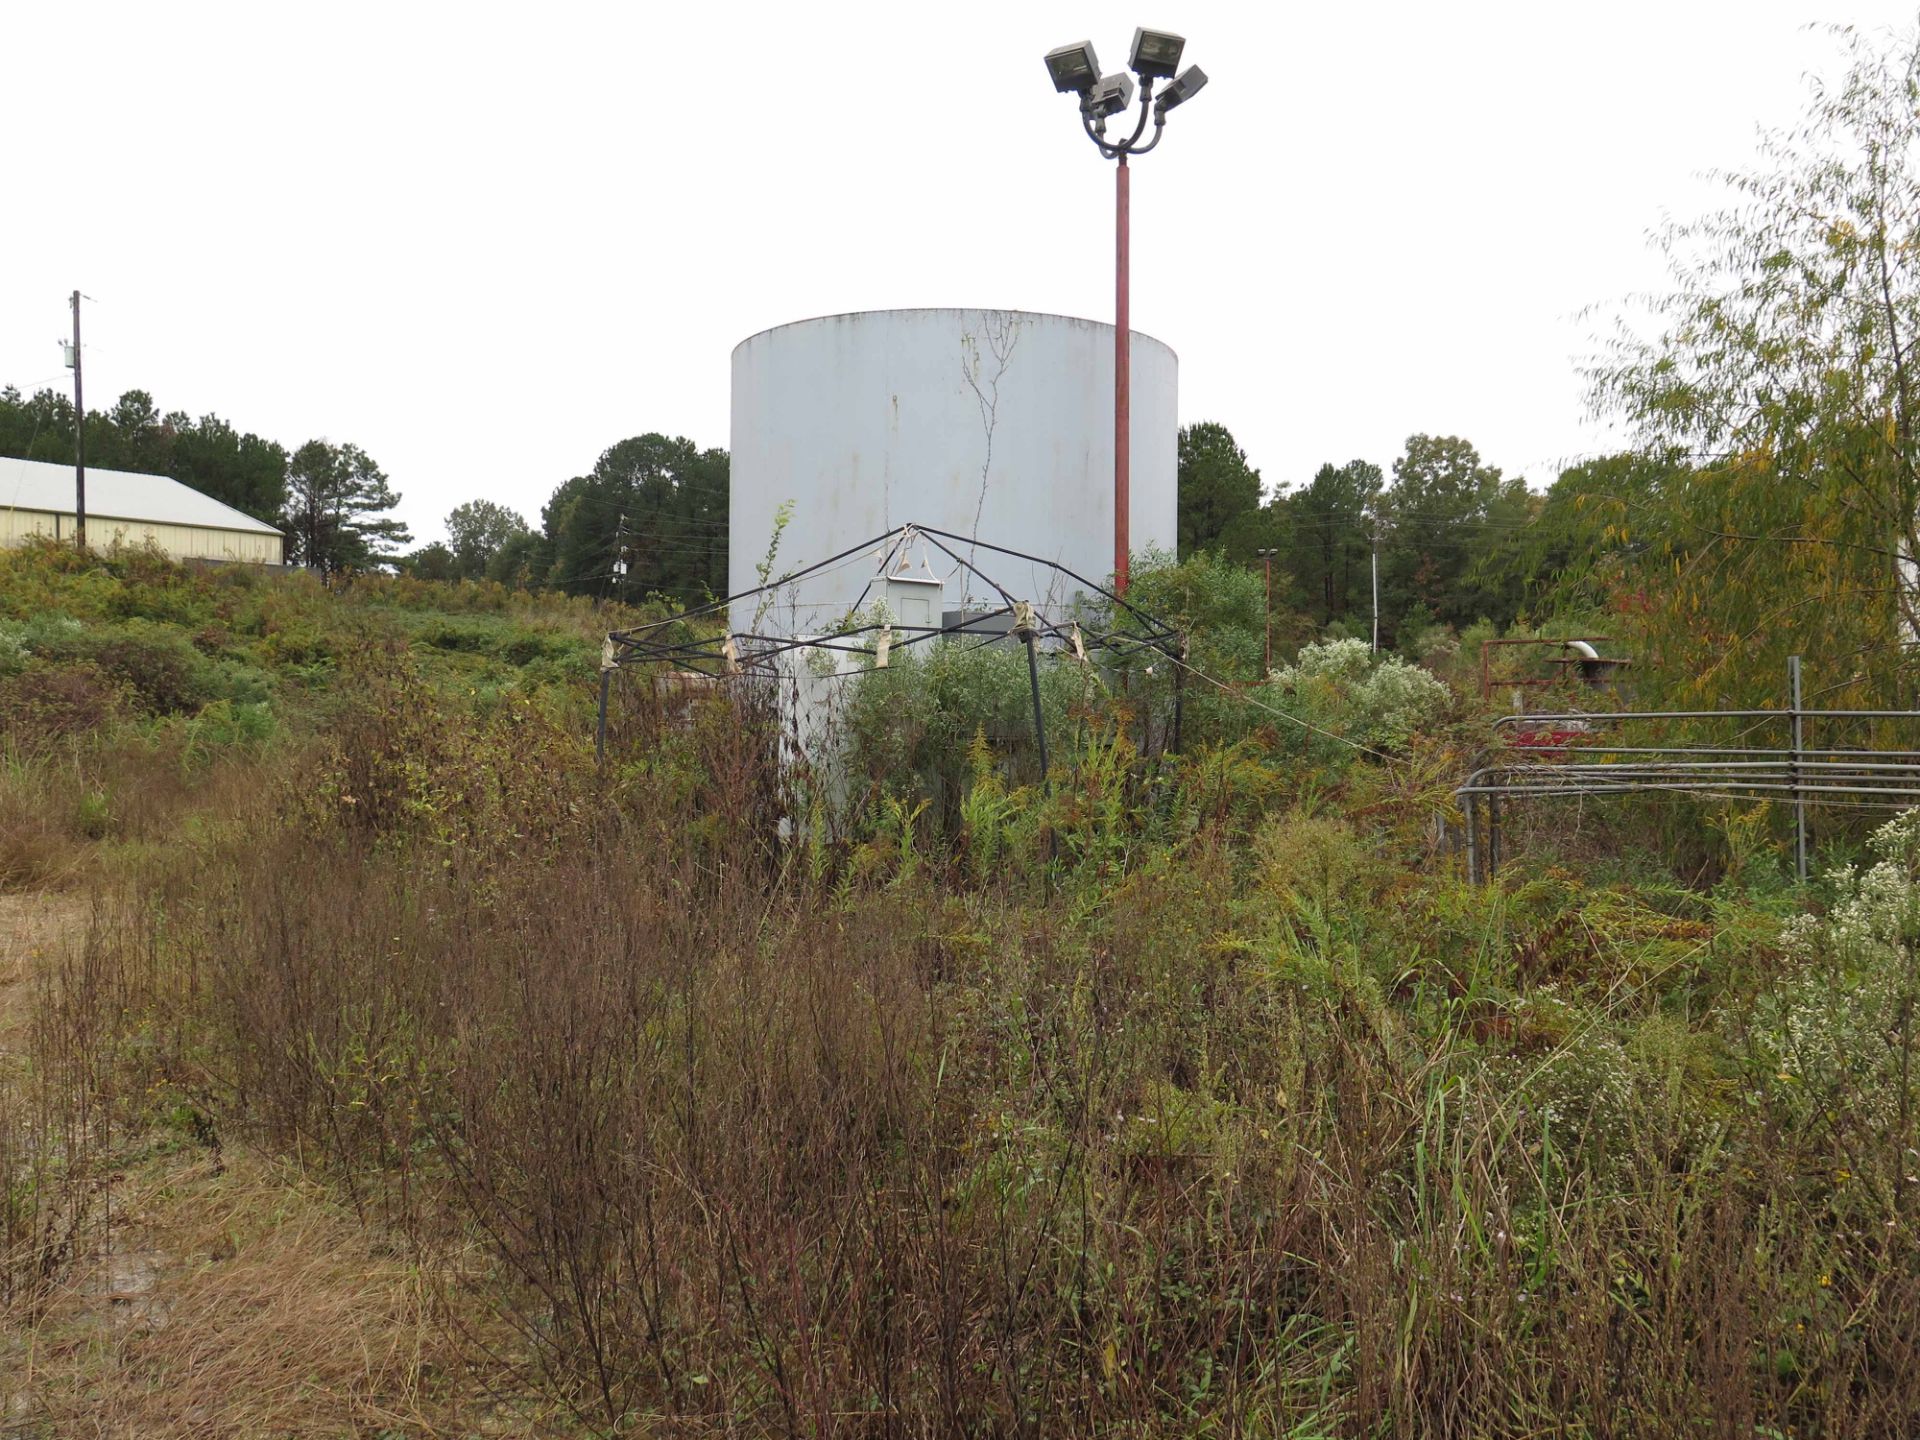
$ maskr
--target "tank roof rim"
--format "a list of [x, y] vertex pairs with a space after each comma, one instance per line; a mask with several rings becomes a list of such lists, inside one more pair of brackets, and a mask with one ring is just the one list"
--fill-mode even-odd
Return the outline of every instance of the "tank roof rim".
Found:
[[[885, 315], [913, 315], [968, 312], [993, 313], [1070, 321], [1114, 330], [1114, 322], [1058, 312], [1026, 310], [1006, 307], [948, 305], [929, 306], [882, 307], [844, 312], [830, 312], [803, 317], [764, 328], [745, 337], [732, 348], [731, 355], [754, 341], [782, 330], [826, 321]], [[1130, 327], [1133, 338], [1147, 340], [1159, 346], [1178, 359], [1178, 353], [1170, 344], [1136, 327]]]

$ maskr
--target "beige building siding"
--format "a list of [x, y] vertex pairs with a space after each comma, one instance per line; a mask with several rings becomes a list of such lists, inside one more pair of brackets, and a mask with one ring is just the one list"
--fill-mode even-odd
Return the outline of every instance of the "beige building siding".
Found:
[[[284, 562], [284, 539], [281, 535], [130, 520], [89, 514], [88, 541], [95, 548], [154, 546], [172, 558], [277, 565]], [[36, 535], [67, 539], [74, 534], [75, 515], [38, 510], [0, 508], [0, 545], [14, 545]]]

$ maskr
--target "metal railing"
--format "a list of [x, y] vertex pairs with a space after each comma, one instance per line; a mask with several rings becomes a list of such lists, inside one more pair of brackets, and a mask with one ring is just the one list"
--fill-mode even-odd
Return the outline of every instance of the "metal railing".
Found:
[[[1794, 808], [1796, 874], [1803, 883], [1808, 876], [1809, 804], [1841, 804], [1898, 810], [1920, 805], [1920, 749], [1881, 749], [1807, 745], [1808, 724], [1839, 722], [1920, 722], [1920, 711], [1803, 709], [1798, 656], [1789, 659], [1789, 706], [1783, 710], [1641, 711], [1509, 715], [1495, 722], [1495, 731], [1523, 731], [1546, 739], [1515, 738], [1500, 758], [1475, 770], [1454, 792], [1465, 814], [1468, 875], [1474, 884], [1485, 880], [1500, 864], [1502, 801], [1528, 798], [1671, 794], [1707, 799], [1790, 800]], [[1784, 721], [1788, 728], [1785, 746], [1616, 744], [1610, 737], [1619, 727], [1679, 722], [1743, 722], [1743, 734]]]

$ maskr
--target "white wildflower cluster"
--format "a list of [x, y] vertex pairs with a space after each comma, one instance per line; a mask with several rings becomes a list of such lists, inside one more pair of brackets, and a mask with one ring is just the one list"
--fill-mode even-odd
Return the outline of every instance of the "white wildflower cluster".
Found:
[[1490, 1072], [1533, 1137], [1532, 1144], [1549, 1143], [1560, 1153], [1582, 1152], [1585, 1164], [1606, 1172], [1629, 1162], [1642, 1102], [1636, 1085], [1636, 1066], [1623, 1045], [1612, 1038], [1589, 1030], [1568, 1038], [1542, 1059], [1511, 1054], [1490, 1060]]
[[1377, 731], [1394, 738], [1402, 738], [1441, 712], [1447, 703], [1448, 693], [1445, 684], [1423, 668], [1390, 658], [1376, 668], [1366, 683], [1362, 708]]
[[1801, 1090], [1808, 1106], [1830, 1106], [1843, 1097], [1884, 1120], [1896, 1112], [1902, 1050], [1920, 983], [1920, 810], [1912, 810], [1883, 826], [1869, 842], [1879, 859], [1865, 869], [1844, 872], [1833, 881], [1832, 899], [1824, 915], [1800, 915], [1782, 927], [1783, 946], [1802, 965], [1800, 976], [1777, 997], [1774, 1018], [1765, 1037], [1781, 1084]]
[[1541, 1106], [1543, 1118], [1558, 1132], [1577, 1134], [1600, 1154], [1623, 1153], [1631, 1128], [1630, 1109], [1634, 1096], [1633, 1067], [1621, 1044], [1610, 1038], [1590, 1033], [1561, 1048], [1539, 1072], [1530, 1092]]
[[57, 655], [85, 632], [85, 627], [76, 619], [60, 613], [43, 613], [23, 622], [0, 621], [0, 678], [23, 670], [29, 659], [37, 654], [42, 656]]
[[1911, 863], [1920, 858], [1920, 807], [1903, 812], [1881, 827], [1871, 838], [1869, 843], [1874, 852], [1887, 860]]
[[1373, 654], [1368, 643], [1356, 638], [1343, 638], [1306, 645], [1300, 650], [1295, 663], [1275, 672], [1275, 680], [1284, 688], [1296, 688], [1304, 680], [1318, 678], [1347, 682], [1358, 680], [1366, 675], [1371, 666]]
[[0, 621], [0, 678], [15, 674], [25, 668], [30, 653], [19, 626]]
[[1399, 743], [1443, 711], [1450, 696], [1445, 684], [1425, 670], [1392, 656], [1376, 657], [1366, 642], [1350, 637], [1304, 646], [1294, 664], [1275, 671], [1273, 682], [1309, 718], [1350, 737], [1370, 743]]

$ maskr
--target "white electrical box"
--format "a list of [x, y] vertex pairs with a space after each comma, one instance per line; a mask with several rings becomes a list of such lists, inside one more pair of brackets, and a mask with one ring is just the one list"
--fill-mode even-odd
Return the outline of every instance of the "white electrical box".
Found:
[[919, 573], [892, 573], [881, 578], [876, 587], [889, 615], [899, 624], [909, 627], [937, 627], [945, 583], [925, 569]]

